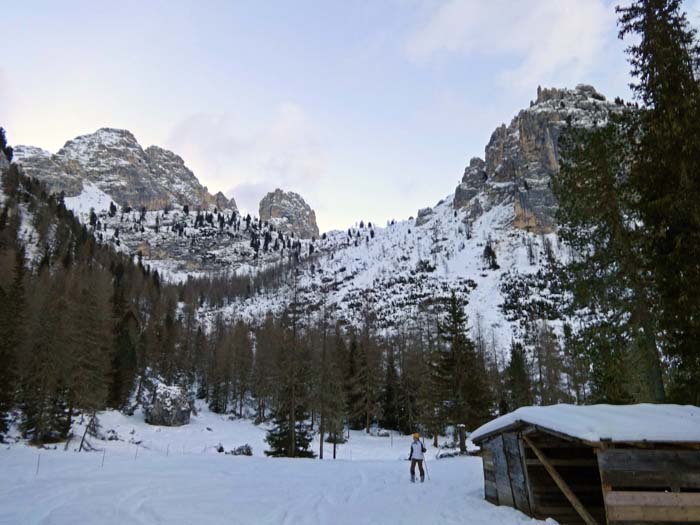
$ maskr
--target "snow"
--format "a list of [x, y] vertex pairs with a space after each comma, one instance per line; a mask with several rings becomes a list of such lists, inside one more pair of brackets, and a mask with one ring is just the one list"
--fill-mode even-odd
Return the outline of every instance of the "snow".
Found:
[[[238, 524], [363, 524], [367, 523], [444, 524], [462, 523], [515, 525], [540, 523], [511, 508], [493, 506], [484, 500], [482, 464], [478, 456], [434, 460], [434, 449], [429, 446], [427, 465], [430, 480], [423, 484], [410, 484], [406, 457], [411, 436], [377, 437], [353, 431], [347, 444], [339, 445], [339, 459], [331, 460], [332, 445], [327, 445], [325, 460], [267, 458], [263, 454], [265, 429], [246, 420], [230, 419], [204, 409], [192, 418], [192, 424], [181, 427], [156, 427], [145, 424], [140, 413], [129, 417], [114, 411], [99, 414], [103, 433], [114, 430], [119, 439], [110, 441], [90, 440], [97, 452], [76, 452], [78, 437], [65, 450], [62, 443], [55, 449], [36, 449], [20, 442], [0, 450], [0, 524], [134, 523], [139, 524]], [[220, 442], [227, 451], [246, 442], [251, 443], [254, 457], [234, 456], [215, 452]]]
[[640, 404], [634, 405], [600, 405], [580, 406], [565, 404], [548, 406], [523, 407], [489, 422], [479, 428], [471, 434], [471, 440], [477, 440], [499, 430], [521, 422], [535, 425], [579, 439], [594, 442], [602, 440], [629, 441], [694, 442], [700, 441], [700, 408], [695, 406]]
[[87, 181], [83, 183], [83, 190], [80, 195], [73, 197], [68, 197], [64, 199], [65, 206], [80, 216], [82, 214], [89, 215], [91, 208], [97, 213], [108, 210], [112, 201], [111, 197], [104, 192], [92, 183]]

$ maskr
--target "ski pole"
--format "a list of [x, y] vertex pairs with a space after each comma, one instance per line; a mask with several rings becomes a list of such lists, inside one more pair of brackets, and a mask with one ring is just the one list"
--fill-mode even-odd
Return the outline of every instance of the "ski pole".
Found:
[[[422, 456], [424, 457], [425, 469], [426, 475], [428, 480], [430, 481], [430, 478], [427, 465], [427, 455], [425, 454]], [[423, 448], [425, 448], [427, 453], [427, 447], [426, 449], [424, 442], [424, 438], [422, 444], [423, 444]]]

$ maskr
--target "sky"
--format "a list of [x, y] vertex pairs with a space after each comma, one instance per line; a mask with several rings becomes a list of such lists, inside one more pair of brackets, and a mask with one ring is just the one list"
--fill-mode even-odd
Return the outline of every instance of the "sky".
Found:
[[[30, 144], [56, 152], [68, 139], [106, 127], [129, 128], [144, 147], [155, 144], [177, 152], [212, 193], [221, 190], [247, 212], [256, 213], [260, 197], [276, 188], [299, 192], [315, 210], [320, 229], [345, 228], [361, 220], [382, 224], [391, 219], [405, 219], [453, 192], [471, 156], [482, 156], [492, 131], [534, 100], [537, 87], [573, 87], [580, 83], [592, 84], [608, 97], [630, 98], [624, 44], [618, 40], [613, 0], [473, 0], [215, 1], [23, 1], [3, 5], [3, 57], [0, 61], [0, 125], [6, 128], [10, 144]], [[686, 7], [694, 13], [700, 0], [691, 0]]]

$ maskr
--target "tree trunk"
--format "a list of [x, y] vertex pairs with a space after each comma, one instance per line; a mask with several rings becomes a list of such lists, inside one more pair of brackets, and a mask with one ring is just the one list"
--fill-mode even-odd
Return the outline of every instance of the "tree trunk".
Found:
[[323, 414], [320, 415], [319, 430], [320, 435], [319, 454], [319, 458], [323, 460], [324, 438], [324, 421]]
[[460, 451], [463, 455], [467, 452], [466, 443], [466, 437], [465, 426], [461, 423], [459, 426], [458, 424], [459, 440]]

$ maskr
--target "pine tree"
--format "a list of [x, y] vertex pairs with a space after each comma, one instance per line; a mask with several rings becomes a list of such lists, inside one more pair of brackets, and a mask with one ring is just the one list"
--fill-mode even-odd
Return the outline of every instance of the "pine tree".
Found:
[[[654, 314], [654, 288], [647, 271], [648, 260], [644, 255], [644, 248], [649, 238], [635, 206], [638, 199], [636, 191], [627, 175], [630, 152], [628, 134], [634, 127], [635, 113], [628, 111], [617, 117], [612, 116], [608, 124], [591, 130], [569, 129], [560, 140], [562, 159], [560, 172], [553, 180], [553, 189], [559, 200], [560, 238], [573, 249], [574, 257], [565, 269], [562, 281], [571, 293], [572, 301], [568, 308], [569, 313], [578, 317], [581, 326], [572, 336], [575, 347], [584, 350], [596, 377], [618, 382], [609, 386], [616, 399], [634, 398], [638, 401], [663, 401], [664, 395], [656, 318]], [[608, 386], [598, 383], [598, 393], [608, 392]], [[619, 391], [623, 384], [627, 391], [624, 395]], [[601, 401], [614, 401], [603, 397]]]
[[697, 342], [700, 338], [700, 317], [697, 313], [700, 302], [700, 151], [700, 51], [694, 30], [681, 10], [681, 0], [637, 0], [627, 7], [619, 8], [621, 39], [632, 35], [635, 43], [627, 49], [635, 83], [631, 86], [642, 107], [631, 133], [632, 150], [630, 157], [629, 180], [639, 197], [634, 203], [650, 242], [643, 244], [658, 295], [659, 306], [658, 321], [672, 365], [673, 394], [676, 400], [700, 404], [700, 354], [697, 350]]
[[489, 419], [491, 412], [491, 395], [483, 352], [478, 352], [474, 344], [467, 335], [467, 321], [462, 303], [453, 291], [443, 314], [443, 318], [439, 324], [440, 345], [438, 361], [436, 366], [437, 384], [443, 397], [442, 408], [443, 413], [442, 417], [445, 424], [466, 424], [468, 428], [474, 428]]
[[[26, 317], [25, 282], [25, 251], [23, 246], [19, 246], [14, 251], [14, 266], [12, 270], [12, 281], [6, 284], [9, 292], [5, 292], [0, 282], [0, 433], [7, 431], [8, 414], [14, 406], [17, 383], [17, 372], [18, 356], [25, 339]], [[11, 249], [8, 254], [12, 253]]]
[[[288, 403], [281, 403], [273, 411], [272, 427], [267, 431], [266, 442], [271, 448], [265, 451], [266, 455], [274, 457], [288, 457], [312, 458], [316, 455], [310, 449], [313, 436], [313, 432], [306, 421], [307, 414], [301, 404], [297, 404], [292, 418], [290, 415], [290, 407]], [[286, 400], [290, 399], [290, 392], [285, 389], [281, 393], [281, 397]], [[290, 443], [295, 444], [290, 447]]]
[[394, 429], [398, 428], [400, 411], [398, 394], [399, 392], [399, 382], [398, 373], [396, 367], [396, 359], [394, 349], [390, 344], [385, 353], [385, 364], [384, 362], [385, 374], [381, 402], [382, 410], [381, 408], [382, 418], [379, 423], [385, 428]]
[[253, 395], [256, 401], [256, 422], [262, 422], [266, 420], [267, 416], [266, 410], [271, 401], [275, 388], [275, 383], [273, 373], [280, 341], [279, 329], [271, 313], [268, 313], [262, 325], [256, 334], [256, 342], [252, 376], [252, 383]]
[[307, 421], [309, 415], [307, 411], [308, 392], [306, 391], [308, 375], [307, 362], [300, 341], [299, 319], [301, 312], [299, 301], [299, 275], [297, 267], [292, 267], [290, 275], [290, 294], [289, 303], [282, 316], [282, 335], [281, 348], [277, 355], [277, 378], [279, 386], [273, 411], [273, 426], [268, 432], [267, 441], [271, 448], [266, 454], [272, 456], [303, 457], [314, 457], [313, 451], [309, 450], [313, 432]]
[[234, 348], [233, 369], [233, 388], [238, 404], [238, 416], [243, 418], [243, 411], [245, 398], [250, 389], [250, 384], [253, 361], [253, 353], [249, 330], [248, 326], [243, 321], [238, 321], [234, 327], [232, 336]]
[[530, 377], [524, 347], [519, 343], [514, 341], [511, 343], [510, 356], [510, 361], [505, 371], [508, 405], [511, 411], [523, 406], [527, 406], [532, 404], [532, 390]]

